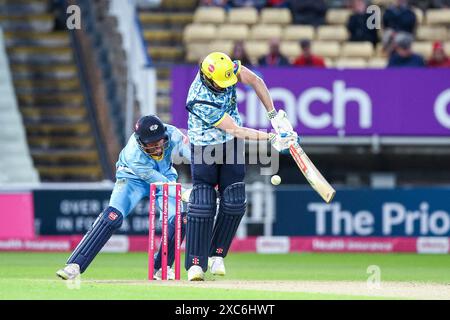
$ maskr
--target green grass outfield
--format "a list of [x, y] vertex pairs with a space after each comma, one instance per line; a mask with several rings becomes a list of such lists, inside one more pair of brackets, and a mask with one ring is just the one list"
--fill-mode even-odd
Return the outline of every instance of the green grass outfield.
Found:
[[[346, 294], [301, 292], [301, 288], [290, 292], [279, 290], [271, 291], [245, 287], [245, 281], [275, 281], [285, 282], [302, 283], [299, 281], [342, 281], [360, 283], [365, 283], [369, 275], [366, 272], [369, 265], [377, 265], [381, 271], [381, 281], [388, 281], [448, 285], [450, 281], [450, 255], [380, 254], [299, 254], [265, 255], [237, 253], [232, 253], [226, 258], [227, 277], [213, 277], [208, 273], [206, 283], [171, 282], [169, 286], [160, 282], [146, 282], [147, 268], [147, 255], [143, 253], [113, 254], [101, 253], [83, 275], [79, 285], [59, 280], [55, 275], [55, 271], [64, 264], [69, 254], [61, 253], [0, 253], [0, 299], [357, 299], [396, 298], [396, 295], [388, 296], [350, 295]], [[238, 282], [244, 285], [231, 288], [214, 288], [206, 284], [224, 284]], [[182, 279], [186, 278], [186, 272], [182, 272]]]

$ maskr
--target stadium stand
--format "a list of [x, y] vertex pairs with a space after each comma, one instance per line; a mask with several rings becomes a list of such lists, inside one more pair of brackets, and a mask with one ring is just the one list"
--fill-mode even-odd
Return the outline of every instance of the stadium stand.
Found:
[[[139, 20], [143, 31], [144, 37], [148, 44], [150, 54], [157, 72], [157, 108], [159, 116], [163, 121], [170, 122], [171, 118], [170, 109], [171, 100], [169, 94], [171, 86], [170, 79], [170, 65], [176, 62], [188, 61], [192, 63], [197, 63], [202, 56], [202, 50], [206, 50], [205, 40], [200, 40], [200, 42], [184, 42], [184, 36], [191, 37], [197, 37], [189, 31], [185, 31], [185, 26], [192, 23], [195, 9], [197, 5], [197, 1], [187, 0], [186, 1], [163, 0], [159, 8], [150, 10], [142, 9], [139, 13]], [[202, 30], [202, 33], [210, 33], [205, 37], [212, 39], [211, 30], [218, 30], [214, 27], [207, 30]], [[155, 39], [155, 34], [163, 35]]]
[[25, 130], [22, 121], [22, 117], [19, 111], [9, 68], [9, 63], [4, 44], [4, 37], [3, 32], [0, 27], [0, 70], [3, 70], [0, 74], [0, 144], [2, 147], [2, 151], [0, 155], [0, 183], [6, 183], [10, 184], [17, 183], [32, 183], [39, 182], [39, 176], [33, 164], [26, 138]]
[[78, 67], [74, 57], [71, 41], [67, 31], [58, 30], [57, 17], [50, 9], [47, 1], [38, 0], [20, 1], [7, 0], [0, 2], [0, 25], [4, 28], [7, 48], [17, 98], [26, 128], [28, 141], [33, 159], [42, 181], [79, 180], [100, 180], [103, 175], [98, 153], [92, 133], [92, 124], [87, 116], [84, 93], [80, 84]]

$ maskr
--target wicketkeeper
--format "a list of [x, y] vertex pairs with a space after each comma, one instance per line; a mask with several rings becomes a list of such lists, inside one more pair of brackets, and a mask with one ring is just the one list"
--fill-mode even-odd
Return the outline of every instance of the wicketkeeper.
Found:
[[[119, 229], [123, 221], [138, 203], [144, 198], [149, 196], [150, 183], [157, 182], [176, 182], [178, 177], [177, 171], [172, 165], [172, 156], [177, 154], [189, 160], [191, 155], [188, 140], [176, 127], [162, 123], [158, 117], [153, 115], [140, 118], [136, 124], [134, 133], [130, 138], [127, 144], [121, 152], [116, 167], [116, 182], [110, 200], [109, 205], [98, 217], [69, 258], [65, 267], [57, 271], [57, 275], [64, 280], [73, 279], [83, 273], [114, 232]], [[175, 257], [175, 190], [170, 190], [169, 194], [168, 249], [168, 279], [174, 279], [175, 275], [171, 267]], [[155, 258], [155, 270], [154, 279], [161, 280], [161, 246]], [[156, 200], [157, 206], [162, 209], [162, 187], [157, 189]], [[182, 207], [182, 242], [185, 234], [185, 211]]]
[[[200, 69], [189, 90], [186, 106], [189, 112], [188, 135], [191, 145], [191, 168], [193, 187], [189, 201], [187, 219], [185, 268], [188, 272], [188, 281], [202, 281], [209, 262], [210, 272], [215, 275], [225, 275], [224, 258], [227, 254], [240, 222], [246, 210], [246, 197], [244, 180], [245, 172], [244, 149], [244, 139], [255, 140], [269, 140], [278, 152], [286, 151], [291, 143], [296, 142], [298, 138], [284, 112], [277, 112], [264, 81], [253, 72], [241, 65], [240, 61], [232, 61], [226, 54], [219, 52], [212, 52], [201, 62]], [[282, 136], [242, 127], [242, 122], [237, 108], [236, 85], [238, 81], [253, 88], [264, 106], [276, 132], [288, 132]], [[216, 222], [216, 200], [219, 195], [220, 202]], [[218, 194], [213, 187], [218, 184]], [[215, 159], [205, 159], [210, 155]]]

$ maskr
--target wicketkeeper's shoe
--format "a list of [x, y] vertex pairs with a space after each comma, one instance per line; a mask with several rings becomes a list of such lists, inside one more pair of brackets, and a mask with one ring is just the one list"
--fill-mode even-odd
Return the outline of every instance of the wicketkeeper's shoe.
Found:
[[73, 263], [67, 265], [62, 269], [58, 270], [56, 273], [57, 276], [64, 280], [72, 280], [76, 278], [80, 275], [80, 268], [78, 264]]
[[226, 272], [224, 264], [224, 258], [219, 256], [213, 256], [208, 259], [208, 264], [210, 272], [214, 275], [218, 275], [223, 276], [227, 273]]
[[[175, 274], [173, 269], [169, 266], [167, 266], [167, 279], [170, 280], [175, 280]], [[155, 272], [153, 279], [156, 280], [162, 280], [162, 267]]]
[[201, 267], [197, 265], [194, 265], [190, 267], [188, 271], [188, 281], [204, 281], [204, 273]]

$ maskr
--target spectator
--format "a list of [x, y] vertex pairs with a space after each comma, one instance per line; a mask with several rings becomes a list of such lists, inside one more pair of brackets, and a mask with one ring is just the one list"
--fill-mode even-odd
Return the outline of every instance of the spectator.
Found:
[[259, 10], [265, 7], [267, 3], [267, 0], [232, 0], [228, 2], [231, 7], [254, 7]]
[[325, 63], [323, 58], [322, 57], [313, 55], [311, 51], [311, 42], [308, 40], [303, 40], [299, 43], [302, 49], [302, 54], [298, 57], [294, 61], [293, 65], [297, 66], [308, 67], [319, 67], [323, 68], [325, 67]]
[[402, 31], [407, 32], [413, 34], [415, 30], [416, 24], [416, 16], [409, 6], [407, 0], [396, 0], [396, 5], [390, 6], [385, 12], [383, 18], [384, 29], [392, 29], [395, 31]]
[[202, 6], [213, 6], [226, 7], [228, 2], [228, 0], [201, 0], [199, 5]]
[[410, 33], [400, 32], [395, 35], [394, 42], [395, 50], [391, 56], [389, 60], [388, 67], [424, 67], [425, 63], [423, 57], [419, 55], [412, 52], [411, 48], [413, 37]]
[[446, 55], [443, 47], [441, 42], [437, 41], [433, 44], [433, 51], [432, 56], [428, 62], [427, 65], [430, 67], [450, 67], [450, 58]]
[[242, 64], [243, 65], [249, 67], [247, 66], [252, 66], [251, 60], [250, 59], [245, 49], [243, 41], [237, 41], [234, 46], [232, 55], [232, 59], [235, 60], [240, 60]]
[[267, 3], [267, 4], [269, 7], [278, 8], [288, 8], [289, 6], [289, 4], [287, 0], [268, 0]]
[[391, 55], [394, 51], [394, 40], [396, 33], [392, 29], [388, 29], [387, 31], [386, 29], [382, 36], [382, 45], [383, 53], [386, 55], [384, 56], [390, 57]]
[[269, 52], [267, 55], [263, 56], [258, 59], [258, 64], [261, 66], [285, 66], [289, 65], [289, 62], [287, 58], [280, 53], [279, 46], [279, 40], [277, 39], [273, 39], [270, 41], [269, 48]]
[[364, 0], [353, 0], [353, 12], [349, 19], [347, 23], [347, 28], [350, 34], [350, 38], [349, 41], [368, 41], [372, 43], [374, 47], [378, 41], [378, 30], [374, 28], [370, 30], [367, 26], [367, 22], [371, 15], [372, 14], [367, 13], [366, 10], [367, 6]]
[[327, 7], [324, 0], [300, 0], [302, 1], [294, 0], [289, 0], [289, 6], [291, 10], [293, 16], [293, 20], [295, 24], [306, 24], [310, 25], [317, 26], [321, 25], [325, 23], [325, 16], [327, 9]]

